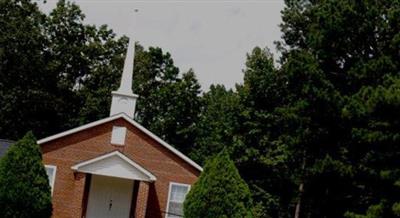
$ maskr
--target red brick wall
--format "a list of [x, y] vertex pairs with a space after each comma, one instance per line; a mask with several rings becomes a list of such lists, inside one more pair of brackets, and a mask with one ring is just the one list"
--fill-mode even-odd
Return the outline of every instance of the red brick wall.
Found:
[[[53, 218], [64, 218], [81, 217], [82, 209], [84, 206], [82, 201], [85, 182], [85, 174], [75, 174], [71, 169], [72, 166], [78, 163], [118, 149], [127, 156], [155, 175], [157, 179], [154, 183], [150, 184], [147, 208], [147, 217], [151, 218], [156, 217], [164, 217], [166, 208], [169, 185], [170, 182], [175, 182], [189, 184], [193, 184], [197, 179], [199, 172], [180, 158], [123, 119], [122, 118], [52, 141], [41, 145], [43, 154], [43, 158], [44, 164], [55, 165], [57, 166], [56, 176], [53, 195]], [[111, 133], [113, 125], [124, 126], [128, 128], [125, 144], [124, 146], [115, 146], [110, 144], [111, 137]]]
[[140, 182], [138, 191], [136, 204], [135, 213], [135, 218], [145, 218], [146, 216], [148, 201], [149, 188], [149, 184], [146, 182]]

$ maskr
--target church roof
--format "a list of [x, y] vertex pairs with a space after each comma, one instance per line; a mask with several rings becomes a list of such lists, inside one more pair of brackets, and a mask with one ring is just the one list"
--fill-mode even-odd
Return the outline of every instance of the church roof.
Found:
[[157, 142], [171, 152], [196, 169], [202, 171], [201, 167], [189, 158], [169, 144], [138, 123], [133, 120], [135, 109], [136, 104], [136, 100], [138, 96], [132, 93], [132, 77], [134, 66], [135, 42], [131, 36], [128, 44], [127, 53], [125, 59], [124, 66], [121, 78], [121, 84], [118, 90], [112, 93], [112, 100], [111, 104], [110, 117], [109, 117], [93, 122], [56, 134], [40, 140], [38, 140], [38, 144], [40, 145], [56, 139], [82, 131], [114, 120], [122, 118], [132, 125]]
[[158, 142], [162, 146], [164, 147], [196, 169], [202, 172], [202, 167], [200, 166], [188, 157], [163, 140], [147, 129], [123, 113], [120, 113], [100, 120], [83, 125], [63, 132], [54, 135], [38, 140], [39, 145], [58, 139], [78, 132], [97, 126], [117, 119], [121, 118], [125, 120], [132, 125], [140, 130], [151, 138]]
[[7, 150], [14, 142], [14, 141], [4, 139], [0, 139], [0, 157], [1, 157], [5, 154]]

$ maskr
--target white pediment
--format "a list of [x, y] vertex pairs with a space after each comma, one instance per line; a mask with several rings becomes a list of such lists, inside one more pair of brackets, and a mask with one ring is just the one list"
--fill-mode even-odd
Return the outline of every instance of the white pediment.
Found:
[[73, 166], [72, 168], [74, 171], [93, 174], [98, 175], [114, 177], [134, 180], [147, 181], [155, 181], [156, 177], [148, 171], [118, 151], [114, 151], [86, 161], [80, 163]]

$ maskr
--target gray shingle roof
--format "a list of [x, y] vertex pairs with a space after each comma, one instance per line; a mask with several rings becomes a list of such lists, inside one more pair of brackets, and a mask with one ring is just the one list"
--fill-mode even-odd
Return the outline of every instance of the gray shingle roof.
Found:
[[0, 158], [5, 154], [7, 150], [14, 142], [14, 141], [2, 139], [0, 139]]

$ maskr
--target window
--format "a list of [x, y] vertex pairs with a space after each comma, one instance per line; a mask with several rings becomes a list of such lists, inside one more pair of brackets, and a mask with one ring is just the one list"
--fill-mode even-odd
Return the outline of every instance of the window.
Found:
[[183, 203], [185, 199], [186, 195], [189, 191], [191, 185], [175, 183], [170, 183], [169, 193], [168, 198], [167, 209], [166, 218], [182, 218], [183, 216]]
[[49, 182], [49, 184], [51, 188], [51, 193], [53, 193], [55, 180], [56, 170], [56, 166], [48, 165], [45, 166], [45, 167]]
[[117, 145], [123, 145], [125, 144], [126, 130], [127, 130], [126, 127], [117, 126], [113, 126], [111, 139], [111, 143]]

